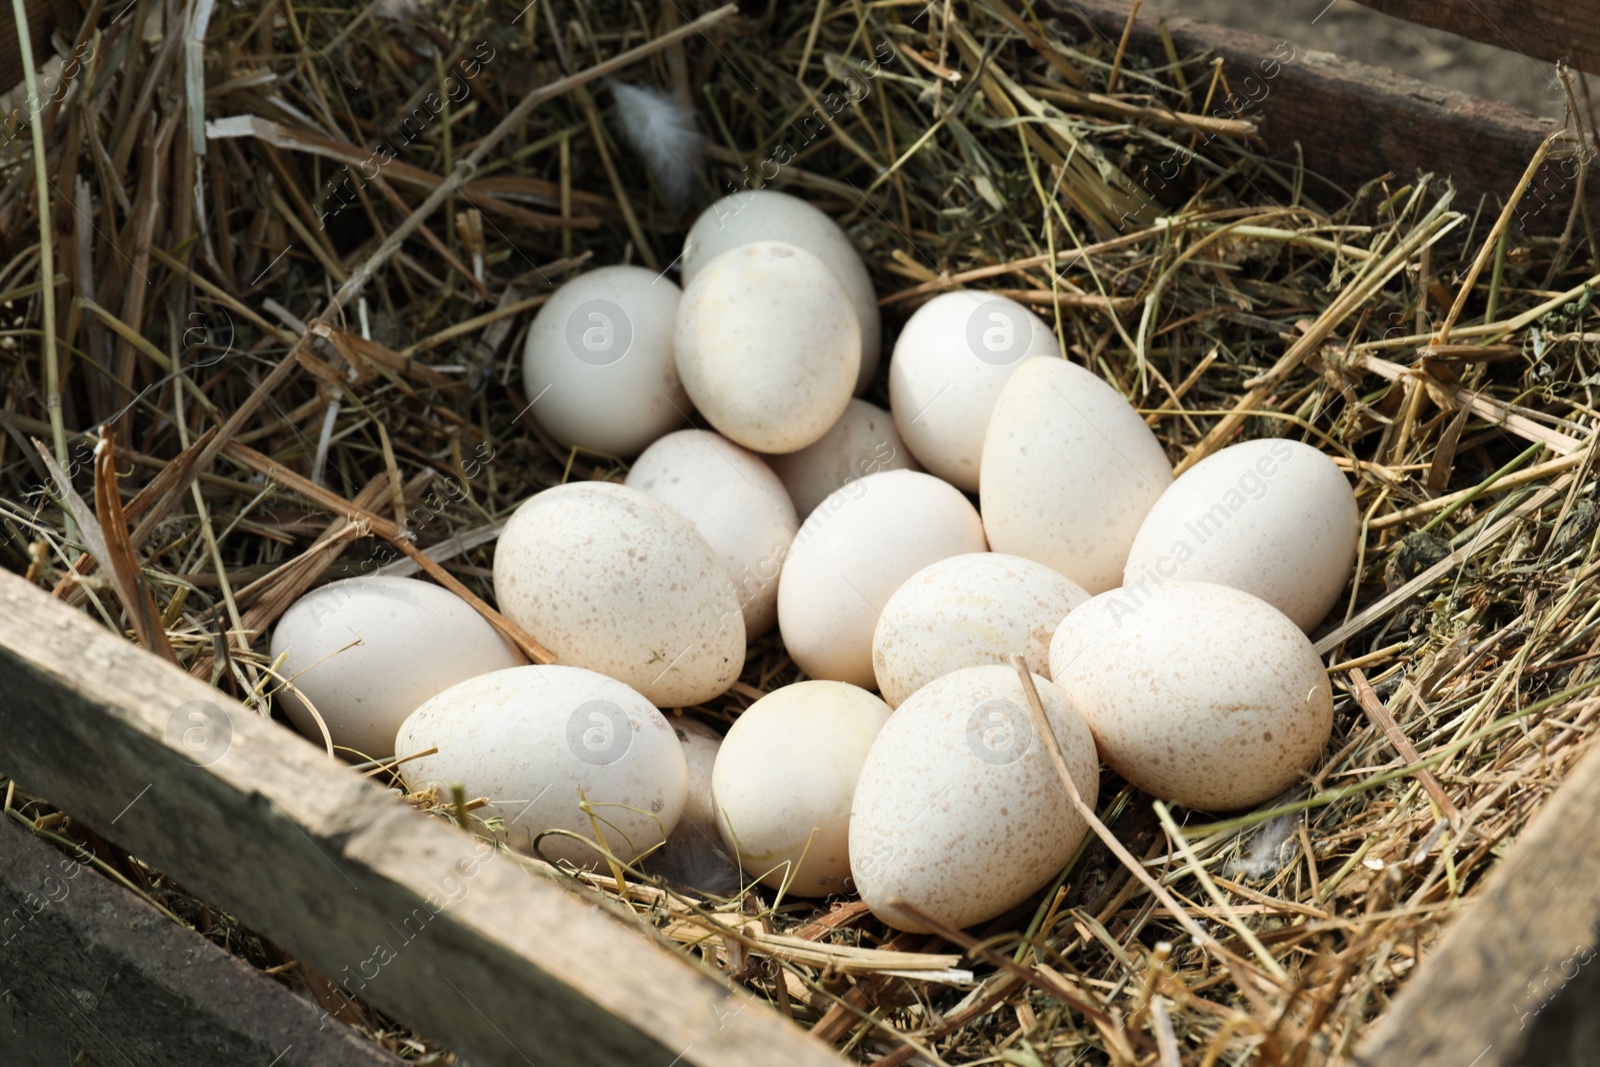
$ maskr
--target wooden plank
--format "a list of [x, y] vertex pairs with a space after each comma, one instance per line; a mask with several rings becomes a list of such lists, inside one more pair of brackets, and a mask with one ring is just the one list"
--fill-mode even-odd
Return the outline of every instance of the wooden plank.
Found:
[[279, 1067], [319, 1067], [331, 1063], [361, 1067], [401, 1067], [402, 1062], [343, 1025], [321, 1025], [317, 1007], [191, 930], [181, 926], [81, 861], [36, 839], [12, 819], [0, 817], [0, 987], [10, 991], [8, 1016], [0, 1018], [0, 1062], [12, 1066], [73, 1063], [85, 1053], [99, 1064], [159, 1063], [173, 1067], [211, 1067], [226, 1063], [274, 1063]]
[[1364, 1067], [1387, 1067], [1398, 1064], [1458, 1064], [1464, 1067], [1516, 1067], [1523, 1064], [1595, 1063], [1600, 1017], [1592, 1010], [1600, 994], [1600, 802], [1600, 748], [1594, 748], [1574, 768], [1519, 839], [1507, 847], [1482, 888], [1380, 1018], [1355, 1060]]
[[1565, 60], [1570, 66], [1592, 73], [1600, 73], [1600, 22], [1591, 6], [1566, 0], [1356, 0], [1368, 8], [1421, 25], [1444, 30], [1469, 39], [1551, 62]]
[[[1419, 170], [1454, 179], [1457, 208], [1472, 213], [1480, 196], [1488, 196], [1488, 212], [1495, 212], [1516, 184], [1541, 141], [1558, 127], [1553, 121], [1536, 118], [1507, 105], [1432, 86], [1382, 68], [1365, 65], [1252, 32], [1222, 28], [1172, 14], [1165, 21], [1180, 56], [1220, 56], [1236, 100], [1233, 110], [1220, 98], [1212, 104], [1212, 114], [1256, 121], [1267, 155], [1289, 164], [1302, 157], [1307, 168], [1350, 191], [1390, 171], [1397, 176], [1394, 187], [1409, 182]], [[1565, 224], [1575, 189], [1576, 160], [1561, 157], [1546, 165], [1517, 209], [1516, 223], [1535, 232], [1559, 232]], [[1078, 38], [1112, 56], [1128, 17], [1129, 5], [1121, 0], [1045, 0], [1069, 30], [1076, 24]], [[1142, 12], [1129, 39], [1129, 52], [1165, 64], [1164, 52], [1154, 16]], [[1159, 172], [1141, 178], [1143, 194], [1162, 202], [1165, 183]], [[1203, 91], [1210, 73], [1190, 63], [1187, 77]], [[1588, 182], [1590, 209], [1600, 212], [1600, 182]], [[1308, 181], [1307, 194], [1326, 201], [1325, 187]]]
[[284, 727], [273, 724], [9, 574], [0, 572], [0, 764], [19, 781], [361, 996], [474, 1063], [781, 1065], [821, 1067], [840, 1063], [833, 1052], [743, 993], [461, 831], [416, 812]]

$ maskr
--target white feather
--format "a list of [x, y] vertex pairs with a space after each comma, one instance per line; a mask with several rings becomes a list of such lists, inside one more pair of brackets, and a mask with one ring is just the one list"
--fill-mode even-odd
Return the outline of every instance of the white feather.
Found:
[[423, 14], [420, 0], [379, 0], [374, 9], [374, 14], [378, 17], [397, 21], [420, 20]]
[[691, 888], [712, 896], [727, 896], [739, 891], [742, 883], [739, 869], [717, 842], [691, 825], [680, 825], [663, 846], [647, 858], [645, 865], [650, 871], [674, 885]]
[[616, 104], [616, 115], [622, 139], [642, 160], [672, 209], [681, 212], [692, 205], [702, 156], [703, 138], [697, 127], [693, 111], [669, 93], [652, 87], [613, 82], [611, 88]]
[[1279, 816], [1264, 823], [1256, 833], [1244, 853], [1230, 864], [1229, 876], [1247, 881], [1259, 881], [1273, 876], [1295, 859], [1299, 848], [1293, 838], [1300, 821], [1298, 812]]

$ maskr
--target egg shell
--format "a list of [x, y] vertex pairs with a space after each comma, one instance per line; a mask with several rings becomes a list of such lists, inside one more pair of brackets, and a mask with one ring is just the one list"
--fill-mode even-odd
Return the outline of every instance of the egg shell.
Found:
[[683, 284], [687, 286], [706, 264], [725, 251], [755, 241], [778, 241], [806, 250], [821, 260], [838, 279], [849, 296], [859, 326], [861, 361], [854, 392], [862, 392], [872, 383], [880, 359], [881, 327], [876, 293], [866, 267], [850, 238], [834, 220], [805, 200], [773, 190], [748, 190], [731, 194], [713, 203], [696, 219], [685, 240], [681, 262]]
[[1164, 492], [1140, 526], [1124, 571], [1124, 586], [1178, 579], [1232, 586], [1271, 603], [1309, 633], [1340, 599], [1354, 570], [1360, 532], [1360, 512], [1347, 477], [1332, 460], [1311, 445], [1282, 439], [1261, 439], [1234, 444], [1197, 463]]
[[715, 552], [689, 521], [661, 501], [637, 489], [609, 482], [566, 483], [534, 495], [514, 512], [498, 540], [494, 561], [494, 585], [500, 609], [565, 663], [588, 668], [628, 683], [659, 707], [679, 707], [701, 703], [725, 692], [741, 672], [746, 642], [742, 614], [733, 586]]
[[[465, 681], [429, 700], [403, 722], [398, 743], [406, 753], [437, 747], [438, 752], [400, 765], [400, 774], [410, 792], [436, 785], [447, 798], [452, 784], [463, 784], [469, 797], [487, 796], [490, 804], [474, 813], [481, 821], [498, 817], [506, 823], [501, 839], [517, 850], [533, 854], [535, 841], [546, 829], [566, 830], [595, 841], [595, 825], [579, 806], [585, 797], [600, 819], [607, 847], [624, 862], [659, 844], [675, 829], [686, 801], [688, 773], [683, 751], [669, 723], [649, 701], [625, 684], [592, 671], [566, 665], [536, 665], [498, 671]], [[539, 840], [537, 852], [556, 862], [566, 860], [581, 867], [595, 866], [603, 858], [592, 846], [567, 836], [551, 835]]]
[[1025, 360], [1007, 383], [995, 407], [984, 446], [980, 496], [985, 531], [992, 549], [1042, 562], [1095, 594], [1117, 586], [1140, 524], [1174, 477], [1162, 447], [1138, 413], [1115, 389], [1076, 364], [1054, 357]]
[[683, 749], [689, 772], [688, 793], [682, 817], [662, 848], [646, 857], [645, 864], [650, 872], [676, 886], [709, 895], [724, 896], [737, 892], [744, 884], [743, 875], [724, 847], [717, 827], [712, 792], [712, 773], [723, 736], [699, 721], [685, 716], [673, 716], [670, 720]]
[[801, 896], [821, 896], [845, 890], [850, 871], [848, 840], [852, 797], [861, 767], [878, 732], [891, 715], [890, 708], [876, 696], [858, 687], [835, 681], [804, 681], [772, 691], [747, 708], [731, 727], [718, 754], [712, 780], [719, 827], [724, 844], [749, 875], [776, 889], [788, 882], [788, 892]]
[[702, 722], [684, 715], [677, 715], [668, 720], [682, 748], [688, 771], [687, 794], [679, 824], [673, 836], [681, 836], [688, 832], [697, 832], [713, 839], [718, 837], [712, 787], [712, 774], [716, 758], [724, 737]]
[[960, 290], [937, 295], [913, 313], [896, 341], [889, 369], [889, 395], [897, 430], [915, 457], [928, 471], [969, 492], [979, 490], [982, 451], [991, 415], [1005, 384], [1026, 358], [1058, 355], [1059, 345], [1049, 326], [1034, 313], [1013, 300], [978, 291]]
[[1053, 639], [1050, 653], [1053, 679], [1084, 714], [1106, 763], [1136, 786], [1161, 799], [1200, 810], [1225, 811], [1249, 807], [1272, 799], [1296, 783], [1318, 758], [1332, 733], [1332, 695], [1325, 669], [1312, 644], [1292, 620], [1266, 602], [1235, 589], [1213, 584], [1176, 581], [1112, 591], [1095, 597], [1068, 615]]
[[785, 561], [779, 585], [779, 625], [785, 647], [796, 664], [810, 677], [842, 681], [869, 689], [876, 685], [872, 659], [873, 634], [881, 608], [905, 580], [928, 564], [960, 553], [985, 551], [981, 519], [964, 496], [948, 484], [926, 473], [898, 470], [875, 473], [840, 488], [815, 509], [802, 526]]
[[770, 241], [739, 245], [712, 260], [689, 282], [679, 309], [675, 339], [678, 369], [688, 394], [712, 427], [734, 442], [759, 452], [780, 453], [799, 450], [819, 440], [846, 410], [860, 365], [860, 333], [847, 291], [819, 258], [795, 246]]
[[535, 422], [560, 444], [625, 458], [636, 454], [657, 437], [686, 424], [690, 403], [678, 374], [672, 347], [681, 295], [676, 284], [650, 270], [631, 266], [606, 266], [582, 274], [558, 288], [540, 309], [529, 329], [524, 349], [523, 386]]
[[[952, 672], [921, 688], [896, 710], [877, 737], [859, 776], [850, 823], [851, 873], [862, 899], [879, 919], [900, 930], [933, 933], [931, 928], [895, 902], [902, 899], [951, 927], [966, 928], [1004, 913], [1047, 885], [1070, 860], [1087, 832], [1087, 823], [1074, 807], [1044, 743], [1037, 736], [1020, 679], [1010, 666], [978, 666]], [[1092, 809], [1099, 795], [1098, 763], [1089, 729], [1059, 689], [1036, 675], [1034, 683], [1079, 795]]]
[[275, 701], [299, 732], [321, 745], [322, 736], [311, 711], [295, 690], [305, 694], [325, 723], [333, 742], [374, 760], [394, 755], [396, 733], [403, 720], [431, 697], [470, 677], [526, 663], [521, 653], [460, 597], [438, 586], [415, 579], [374, 575], [331, 582], [299, 598], [283, 613], [270, 642], [270, 656], [287, 655], [280, 674], [292, 680], [294, 689], [280, 689]]
[[657, 440], [637, 458], [623, 483], [663, 501], [690, 521], [715, 551], [733, 582], [742, 609], [748, 641], [766, 632], [776, 621], [777, 588], [782, 561], [799, 526], [791, 500], [781, 481], [758, 456], [709, 431], [684, 429]]
[[1049, 645], [1058, 626], [1070, 611], [1089, 597], [1077, 584], [1037, 562], [1011, 555], [985, 552], [952, 556], [923, 568], [902, 584], [886, 602], [873, 634], [873, 664], [879, 690], [890, 707], [898, 707], [909, 695], [938, 677], [964, 667], [1008, 663], [1010, 655], [1022, 654], [1031, 671], [1049, 679]]
[[840, 418], [821, 439], [799, 451], [765, 457], [769, 466], [784, 484], [793, 502], [797, 515], [803, 520], [830, 494], [849, 482], [883, 470], [902, 469], [917, 470], [921, 469], [899, 436], [890, 413], [866, 401], [853, 398]]

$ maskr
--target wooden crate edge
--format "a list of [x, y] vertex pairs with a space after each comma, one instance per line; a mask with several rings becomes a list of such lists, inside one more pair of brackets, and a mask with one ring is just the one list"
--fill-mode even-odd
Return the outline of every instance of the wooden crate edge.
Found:
[[[575, 1063], [791, 1064], [819, 1067], [840, 1062], [830, 1050], [757, 1003], [471, 837], [415, 812], [299, 738], [7, 573], [0, 572], [0, 764], [18, 780], [381, 1008], [478, 1063], [520, 1063], [529, 1055]], [[226, 745], [184, 747], [196, 713], [230, 733]]]
[[[1491, 217], [1513, 189], [1541, 141], [1558, 127], [1553, 121], [1537, 118], [1511, 106], [1421, 82], [1383, 67], [1372, 66], [1257, 33], [1224, 28], [1177, 14], [1163, 19], [1180, 55], [1210, 54], [1221, 58], [1245, 119], [1257, 122], [1267, 155], [1285, 164], [1303, 160], [1307, 170], [1349, 192], [1386, 173], [1393, 173], [1395, 187], [1409, 183], [1419, 171], [1450, 177], [1457, 191], [1456, 206], [1470, 214], [1483, 197]], [[1548, 234], [1563, 229], [1577, 188], [1575, 159], [1556, 159], [1547, 164], [1519, 205], [1516, 222], [1530, 232]], [[1044, 0], [1048, 8], [1067, 23], [1088, 24], [1113, 51], [1131, 12], [1126, 0]], [[1128, 48], [1158, 60], [1164, 53], [1155, 15], [1145, 10], [1134, 23]], [[1600, 211], [1600, 183], [1589, 182], [1586, 201]], [[1219, 99], [1212, 109], [1232, 116]], [[1309, 183], [1308, 194], [1319, 196], [1317, 184]], [[1149, 179], [1159, 194], [1160, 176]]]

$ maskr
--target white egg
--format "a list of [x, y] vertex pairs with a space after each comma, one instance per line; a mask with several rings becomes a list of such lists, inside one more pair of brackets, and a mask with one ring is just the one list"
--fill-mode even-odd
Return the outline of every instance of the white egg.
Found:
[[1136, 410], [1112, 387], [1068, 360], [1053, 357], [1025, 360], [1003, 389], [991, 420], [983, 451], [981, 507], [990, 548], [1042, 562], [1094, 594], [1117, 586], [1138, 528], [1173, 476], [1162, 447]]
[[1244, 590], [1276, 607], [1309, 633], [1340, 598], [1354, 570], [1360, 532], [1360, 512], [1346, 475], [1324, 453], [1306, 444], [1280, 439], [1261, 439], [1232, 445], [1197, 463], [1164, 492], [1144, 520], [1135, 539], [1124, 572], [1124, 586], [1174, 580], [1209, 582]]
[[654, 704], [673, 708], [701, 703], [725, 692], [742, 670], [746, 641], [738, 598], [719, 558], [690, 522], [667, 505], [642, 491], [611, 482], [570, 483], [537, 493], [516, 510], [499, 538], [494, 559], [494, 586], [500, 609], [564, 662], [598, 671], [629, 684]]
[[838, 419], [848, 404], [860, 365], [860, 334], [848, 293], [821, 260], [805, 250], [775, 241], [741, 245], [712, 259], [689, 283], [679, 308], [675, 340], [678, 370], [690, 398], [718, 432], [749, 449], [771, 453], [794, 452], [819, 440]]
[[1219, 585], [1176, 581], [1103, 593], [1069, 614], [1051, 641], [1052, 678], [1086, 717], [1105, 762], [1137, 787], [1163, 800], [1207, 811], [1235, 810], [1268, 801], [1299, 781], [1327, 744], [1332, 728], [1332, 695], [1324, 666], [1305, 634], [1284, 613], [1245, 592]]
[[662, 847], [647, 858], [647, 867], [652, 873], [679, 887], [688, 887], [709, 895], [725, 895], [737, 892], [743, 884], [742, 874], [724, 847], [717, 827], [712, 785], [714, 764], [723, 736], [699, 721], [685, 716], [675, 716], [671, 720], [675, 734], [682, 745], [688, 768], [688, 791], [681, 819]]
[[[460, 597], [438, 586], [411, 578], [372, 576], [331, 582], [301, 597], [287, 609], [274, 630], [270, 646], [271, 657], [287, 656], [280, 673], [310, 700], [327, 727], [334, 744], [353, 751], [344, 754], [365, 760], [394, 756], [396, 732], [404, 718], [432, 696], [470, 677], [526, 663], [521, 653]], [[295, 728], [320, 745], [321, 735], [311, 711], [293, 690], [281, 689], [276, 700]]]
[[983, 552], [953, 556], [924, 567], [900, 586], [885, 604], [873, 637], [873, 664], [879, 690], [890, 707], [897, 707], [919, 688], [945, 674], [964, 667], [1008, 663], [1011, 655], [1022, 654], [1031, 671], [1049, 679], [1049, 645], [1058, 625], [1072, 609], [1089, 598], [1080, 586], [1040, 563], [1007, 554]]
[[675, 836], [694, 831], [714, 839], [718, 834], [712, 788], [712, 777], [715, 761], [723, 739], [722, 735], [698, 720], [681, 715], [668, 720], [683, 749], [688, 771], [687, 795]]
[[[858, 779], [850, 824], [851, 875], [856, 888], [875, 916], [897, 929], [932, 933], [930, 927], [898, 904], [904, 900], [953, 928], [968, 927], [1000, 915], [1030, 897], [1062, 871], [1083, 840], [1088, 825], [1075, 808], [1043, 741], [1037, 736], [1020, 679], [1010, 666], [980, 666], [954, 671], [921, 688], [894, 712], [874, 743]], [[1034, 684], [1078, 792], [1092, 809], [1098, 798], [1098, 762], [1089, 729], [1060, 690], [1037, 675]]]
[[[409, 790], [416, 792], [433, 785], [448, 799], [452, 785], [463, 785], [469, 798], [487, 797], [490, 804], [474, 813], [478, 818], [504, 820], [503, 840], [513, 848], [582, 867], [595, 866], [603, 857], [587, 842], [603, 842], [623, 862], [661, 844], [674, 829], [685, 805], [688, 773], [682, 748], [664, 716], [644, 697], [621, 682], [582, 668], [558, 665], [520, 667], [480, 676], [440, 693], [406, 719], [399, 732], [400, 745], [410, 753], [437, 747], [438, 753], [401, 764], [400, 773]], [[585, 799], [594, 815], [593, 819], [579, 807]]]
[[875, 377], [880, 355], [880, 318], [876, 295], [867, 268], [848, 236], [831, 218], [804, 200], [773, 190], [751, 190], [734, 193], [715, 202], [698, 217], [685, 239], [681, 264], [683, 284], [687, 286], [703, 267], [723, 252], [755, 241], [779, 241], [806, 250], [818, 258], [833, 272], [848, 293], [859, 324], [861, 360], [855, 392], [863, 392]]
[[866, 401], [853, 398], [840, 418], [821, 439], [799, 451], [765, 457], [769, 466], [788, 490], [798, 516], [803, 520], [830, 494], [849, 482], [883, 470], [902, 469], [917, 470], [921, 469], [899, 436], [890, 413]]
[[624, 483], [661, 500], [690, 520], [718, 555], [735, 587], [744, 618], [747, 640], [763, 634], [776, 622], [778, 580], [784, 557], [798, 527], [795, 509], [781, 481], [759, 457], [712, 432], [686, 429], [660, 438], [645, 450], [634, 463]]
[[904, 581], [926, 565], [956, 554], [985, 551], [982, 521], [961, 492], [929, 474], [894, 469], [853, 481], [826, 498], [804, 522], [786, 558], [779, 586], [779, 623], [785, 647], [796, 664], [810, 677], [848, 682], [869, 689], [875, 686], [872, 657], [873, 634], [881, 608]]
[[928, 471], [967, 491], [979, 490], [982, 449], [991, 415], [1005, 384], [1026, 358], [1058, 355], [1059, 348], [1052, 329], [1034, 313], [1011, 299], [977, 291], [960, 290], [937, 295], [912, 314], [896, 342], [889, 370], [889, 394], [896, 427], [913, 454]]
[[801, 896], [821, 896], [845, 890], [850, 870], [848, 841], [851, 806], [857, 776], [875, 737], [892, 712], [881, 699], [858, 687], [835, 681], [805, 681], [772, 691], [745, 710], [730, 729], [720, 749], [713, 774], [713, 789], [722, 841], [748, 874], [775, 889], [787, 884], [789, 893]]
[[535, 422], [560, 444], [626, 458], [636, 454], [657, 437], [687, 423], [690, 404], [678, 374], [672, 347], [681, 295], [677, 285], [655, 272], [634, 266], [606, 266], [585, 273], [559, 287], [539, 311], [528, 332], [524, 353], [524, 390]]

